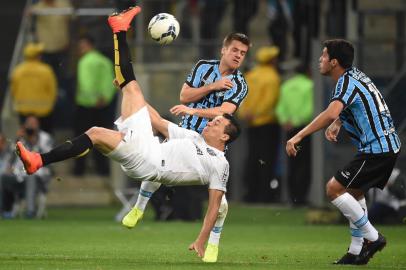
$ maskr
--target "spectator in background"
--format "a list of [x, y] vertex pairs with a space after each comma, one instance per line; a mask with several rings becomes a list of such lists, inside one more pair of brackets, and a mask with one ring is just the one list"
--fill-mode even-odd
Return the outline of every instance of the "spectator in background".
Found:
[[252, 0], [248, 1], [244, 0], [234, 0], [234, 10], [233, 19], [234, 31], [242, 33], [249, 35], [249, 24], [250, 20], [254, 17], [258, 10], [258, 6], [259, 2], [258, 0]]
[[279, 60], [282, 61], [286, 60], [288, 51], [288, 35], [291, 35], [293, 30], [293, 25], [294, 25], [292, 16], [293, 2], [292, 0], [268, 0], [268, 12], [270, 19], [270, 23], [268, 29], [270, 38], [275, 45], [280, 48]]
[[[31, 12], [35, 17], [35, 23], [36, 37], [38, 41], [44, 44], [44, 51], [43, 58], [45, 62], [50, 64], [54, 70], [57, 76], [59, 83], [63, 78], [63, 72], [66, 68], [67, 52], [70, 40], [69, 33], [69, 24], [72, 11], [72, 7], [69, 0], [39, 0], [38, 3], [33, 5]], [[54, 14], [46, 14], [53, 10]]]
[[[20, 176], [23, 169], [22, 163], [17, 159], [18, 164], [15, 165], [15, 169], [17, 177], [23, 178], [25, 191], [24, 196], [26, 203], [26, 217], [31, 218], [35, 217], [42, 218], [46, 216], [46, 196], [52, 175], [52, 167], [42, 168], [32, 175], [26, 175]], [[52, 148], [54, 143], [50, 134], [42, 130], [41, 130], [38, 119], [33, 116], [29, 116], [26, 120], [20, 131], [18, 140], [22, 142], [25, 146], [25, 147], [31, 151], [50, 151]]]
[[257, 51], [256, 56], [257, 66], [246, 74], [247, 83], [250, 91], [245, 101], [242, 105], [238, 113], [240, 118], [247, 124], [248, 148], [249, 149], [247, 165], [245, 169], [244, 179], [247, 192], [245, 200], [248, 202], [272, 202], [279, 201], [280, 194], [271, 189], [271, 182], [275, 177], [275, 164], [277, 160], [280, 141], [280, 128], [275, 113], [276, 106], [279, 96], [281, 79], [276, 66], [280, 48], [273, 46], [268, 47], [262, 47]]
[[[281, 95], [276, 110], [276, 114], [280, 123], [286, 133], [287, 139], [292, 137], [312, 120], [313, 114], [313, 94], [314, 84], [309, 75], [309, 69], [299, 64], [294, 75], [283, 83], [281, 87]], [[290, 200], [293, 206], [301, 206], [307, 204], [307, 199], [311, 178], [311, 137], [305, 137], [301, 143], [301, 154], [295, 158], [289, 157], [287, 171], [287, 176]]]
[[[25, 215], [28, 219], [36, 217], [41, 218], [45, 216], [46, 195], [51, 178], [52, 172], [50, 168], [42, 168], [32, 175], [25, 175], [23, 168], [23, 164], [18, 160], [14, 154], [14, 149], [0, 143], [3, 147], [2, 161], [4, 169], [1, 175], [2, 191], [1, 195], [2, 201], [2, 216], [5, 218], [14, 218], [20, 212], [19, 208], [21, 201], [25, 199], [25, 206], [26, 204]], [[40, 129], [39, 120], [34, 116], [29, 116], [24, 123], [17, 135], [18, 139], [23, 142], [26, 147], [32, 151], [49, 151], [53, 145], [53, 141], [50, 135]]]
[[219, 36], [219, 25], [222, 20], [228, 3], [224, 0], [206, 0], [199, 2], [201, 3], [200, 14], [200, 36], [201, 40], [200, 53], [200, 59], [209, 59], [213, 56], [216, 51], [216, 42]]
[[[88, 36], [84, 36], [79, 39], [78, 45], [81, 57], [78, 64], [77, 73], [76, 111], [74, 125], [74, 131], [76, 135], [80, 135], [91, 127], [96, 126], [108, 128], [112, 128], [112, 123], [114, 122], [116, 101], [116, 90], [113, 85], [114, 75], [113, 62], [95, 49], [92, 37]], [[110, 174], [110, 168], [108, 159], [96, 151], [93, 156], [95, 162], [96, 172], [101, 175], [106, 176]], [[85, 156], [75, 160], [74, 175], [83, 175], [85, 170]]]
[[55, 75], [51, 67], [40, 60], [44, 45], [36, 43], [28, 43], [24, 49], [24, 55], [25, 59], [23, 62], [16, 66], [12, 73], [10, 85], [14, 108], [19, 116], [20, 124], [24, 123], [25, 119], [30, 115], [35, 115], [39, 119], [42, 129], [51, 133], [53, 128], [52, 112], [53, 112], [57, 97], [57, 83]]
[[23, 194], [24, 187], [21, 181], [17, 181], [17, 177], [13, 172], [13, 166], [12, 166], [16, 159], [13, 148], [8, 144], [6, 138], [4, 134], [0, 134], [0, 207], [1, 216], [5, 219], [13, 218], [13, 205], [16, 198], [14, 197], [22, 198]]
[[10, 168], [9, 165], [10, 155], [11, 157], [12, 152], [7, 142], [7, 140], [4, 134], [0, 132], [0, 212], [3, 216], [3, 176], [7, 174]]
[[392, 224], [401, 223], [406, 217], [406, 176], [402, 174], [399, 168], [394, 168], [386, 186], [382, 191], [378, 189], [370, 190], [369, 193], [374, 200], [369, 208], [368, 214], [370, 221], [374, 223], [385, 224]]

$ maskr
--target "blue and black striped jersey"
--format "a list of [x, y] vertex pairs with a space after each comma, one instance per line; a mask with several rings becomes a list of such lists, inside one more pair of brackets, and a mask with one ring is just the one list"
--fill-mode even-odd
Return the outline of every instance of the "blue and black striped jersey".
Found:
[[[198, 101], [188, 104], [189, 107], [206, 109], [220, 106], [224, 102], [229, 102], [234, 104], [238, 107], [246, 96], [248, 92], [248, 86], [241, 72], [237, 70], [232, 74], [227, 76], [233, 83], [234, 85], [231, 89], [222, 91], [214, 91], [209, 94]], [[201, 87], [207, 84], [210, 84], [222, 78], [219, 69], [220, 60], [200, 60], [191, 71], [186, 80], [186, 82], [190, 87], [197, 88]], [[190, 129], [201, 133], [210, 119], [199, 117], [198, 116], [184, 115], [180, 126], [184, 128]]]
[[332, 94], [331, 101], [338, 100], [343, 103], [344, 108], [340, 115], [340, 119], [343, 124], [343, 126], [350, 136], [352, 140], [357, 146], [359, 152], [375, 154], [392, 152], [396, 153], [400, 151], [401, 143], [394, 126], [393, 121], [388, 108], [381, 94], [369, 77], [355, 67], [350, 68], [340, 77]]

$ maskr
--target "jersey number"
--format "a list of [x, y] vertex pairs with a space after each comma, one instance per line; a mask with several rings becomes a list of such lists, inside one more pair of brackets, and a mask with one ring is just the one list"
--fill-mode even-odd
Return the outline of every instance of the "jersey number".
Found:
[[381, 113], [389, 111], [388, 110], [388, 108], [381, 94], [374, 84], [372, 83], [368, 85], [369, 91], [373, 93], [378, 104], [379, 110]]

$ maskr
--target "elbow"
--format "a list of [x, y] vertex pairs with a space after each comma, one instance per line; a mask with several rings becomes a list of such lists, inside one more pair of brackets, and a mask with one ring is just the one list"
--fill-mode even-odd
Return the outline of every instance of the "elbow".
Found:
[[326, 116], [327, 119], [330, 123], [335, 121], [339, 116], [338, 114], [330, 112], [328, 112], [327, 111]]
[[182, 104], [186, 104], [190, 102], [185, 96], [181, 94], [180, 97], [180, 103]]

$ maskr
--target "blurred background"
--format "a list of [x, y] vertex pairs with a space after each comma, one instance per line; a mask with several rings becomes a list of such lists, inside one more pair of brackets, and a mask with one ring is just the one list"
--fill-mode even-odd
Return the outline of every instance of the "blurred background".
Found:
[[[47, 208], [59, 206], [102, 206], [119, 205], [124, 207], [116, 215], [117, 221], [135, 200], [139, 185], [125, 177], [118, 166], [99, 156], [56, 164], [49, 171], [30, 179], [23, 175], [9, 148], [17, 138], [23, 138], [35, 149], [45, 149], [86, 130], [86, 124], [110, 126], [117, 115], [119, 97], [111, 90], [103, 103], [87, 104], [86, 98], [78, 98], [82, 81], [79, 67], [81, 59], [88, 50], [98, 50], [100, 57], [113, 58], [113, 45], [111, 32], [106, 22], [107, 15], [134, 5], [134, 1], [118, 0], [38, 0], [1, 1], [0, 9], [2, 29], [0, 57], [0, 89], [2, 148], [2, 211], [4, 219], [19, 216], [44, 218]], [[169, 108], [179, 103], [179, 94], [186, 77], [198, 59], [219, 59], [222, 41], [225, 35], [234, 31], [243, 32], [249, 36], [253, 45], [241, 70], [245, 74], [254, 68], [257, 50], [265, 46], [276, 46], [280, 49], [275, 64], [281, 79], [281, 87], [300, 71], [311, 79], [311, 115], [315, 116], [325, 108], [334, 86], [329, 79], [321, 77], [318, 71], [318, 61], [324, 39], [343, 38], [350, 40], [356, 47], [355, 65], [371, 77], [387, 102], [402, 142], [406, 139], [405, 103], [406, 73], [406, 2], [401, 0], [376, 1], [372, 0], [196, 0], [149, 0], [135, 2], [143, 8], [128, 36], [136, 75], [148, 100], [163, 115], [169, 115]], [[325, 197], [324, 186], [327, 180], [355, 154], [356, 150], [346, 135], [341, 133], [338, 144], [327, 143], [322, 132], [314, 134], [308, 144], [303, 146], [307, 157], [294, 166], [284, 152], [286, 140], [293, 128], [290, 123], [278, 122], [280, 133], [277, 146], [267, 150], [275, 154], [274, 162], [269, 164], [258, 158], [256, 164], [247, 166], [252, 140], [246, 132], [229, 147], [228, 156], [231, 168], [228, 191], [228, 201], [295, 207], [325, 207], [328, 203]], [[178, 38], [170, 45], [160, 46], [149, 37], [147, 31], [148, 21], [159, 12], [171, 13], [179, 20], [181, 30]], [[406, 170], [405, 154], [403, 150], [398, 161], [394, 182], [400, 183], [396, 192], [389, 191], [387, 196], [396, 201], [395, 212], [405, 206], [404, 177]], [[169, 201], [176, 200], [176, 193], [166, 188], [156, 200], [157, 219], [169, 219], [177, 210], [177, 206]], [[265, 197], [258, 199], [248, 198], [247, 193], [258, 188], [254, 174], [246, 173], [254, 167], [265, 175]], [[46, 66], [30, 67], [39, 72], [28, 78], [18, 66], [33, 59], [40, 59]], [[35, 99], [37, 119], [31, 120], [24, 108], [27, 96]], [[378, 201], [382, 194], [370, 193], [370, 201]], [[32, 141], [31, 129], [42, 141]], [[38, 136], [40, 130], [46, 131], [45, 137]], [[108, 76], [92, 74], [100, 80]], [[47, 89], [43, 97], [37, 89]], [[270, 107], [269, 111], [273, 114], [277, 107]], [[249, 125], [242, 121], [245, 129], [250, 129]], [[299, 181], [292, 180], [294, 172]], [[27, 46], [39, 42], [40, 46]], [[171, 118], [177, 123], [181, 119]], [[188, 204], [182, 201], [176, 205]], [[26, 84], [20, 85], [21, 78]]]

